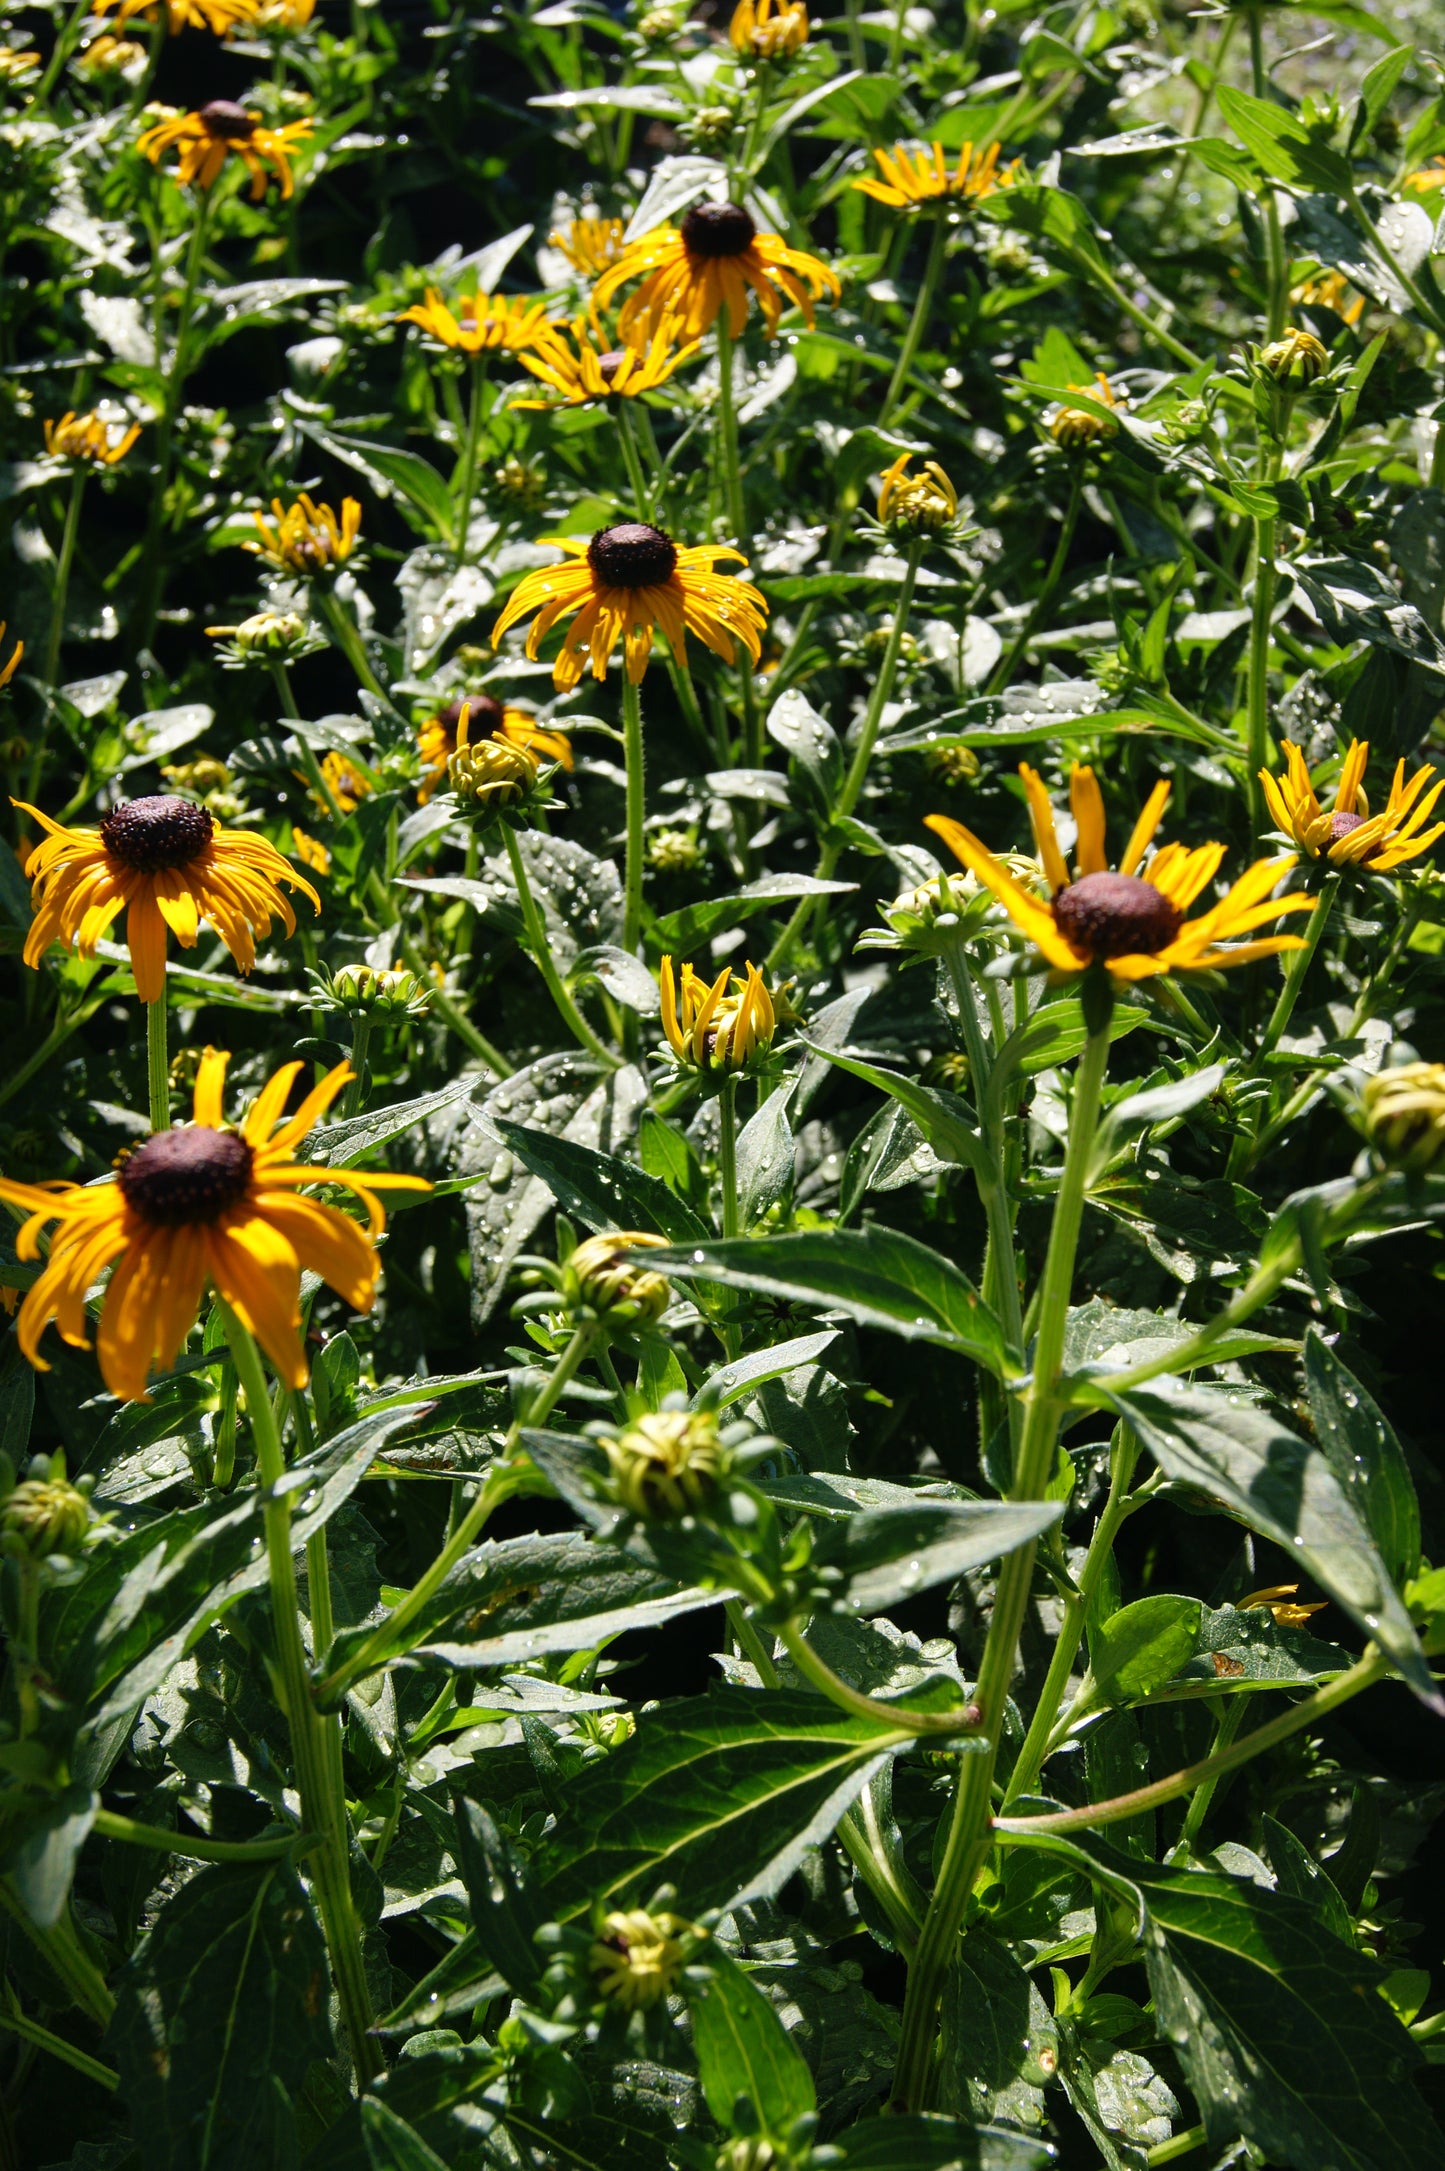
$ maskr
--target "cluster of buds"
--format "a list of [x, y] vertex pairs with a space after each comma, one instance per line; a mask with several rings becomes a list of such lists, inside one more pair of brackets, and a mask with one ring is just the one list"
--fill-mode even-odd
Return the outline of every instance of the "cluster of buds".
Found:
[[1360, 1093], [1360, 1110], [1364, 1129], [1378, 1157], [1389, 1166], [1417, 1173], [1435, 1168], [1445, 1157], [1445, 1064], [1419, 1061], [1380, 1071], [1365, 1082]]
[[655, 2007], [675, 1989], [693, 1949], [707, 1933], [694, 1924], [670, 1912], [636, 1909], [606, 1912], [597, 1923], [587, 1962], [600, 1998], [629, 2014]]
[[[920, 956], [938, 956], [959, 940], [973, 940], [996, 931], [1001, 946], [1008, 942], [1006, 917], [996, 909], [992, 892], [970, 871], [942, 872], [898, 896], [883, 912], [886, 927], [867, 930], [859, 940], [859, 949], [909, 950]], [[1016, 881], [1033, 894], [1045, 894], [1044, 877], [1039, 863], [1021, 854], [1002, 854], [1002, 862]]]
[[729, 143], [737, 127], [738, 115], [734, 106], [721, 103], [695, 108], [688, 118], [680, 124], [679, 133], [691, 148], [706, 152], [721, 149]]
[[210, 626], [205, 629], [207, 637], [223, 643], [216, 651], [217, 661], [226, 669], [244, 668], [253, 663], [267, 664], [273, 661], [294, 661], [326, 646], [323, 640], [312, 630], [305, 616], [297, 611], [267, 609], [253, 614], [235, 626]]
[[351, 1018], [385, 1019], [416, 1018], [426, 1015], [434, 993], [410, 968], [373, 966], [363, 963], [347, 963], [331, 971], [324, 969], [309, 971], [316, 1008], [343, 1012]]
[[84, 75], [101, 78], [118, 74], [134, 81], [144, 72], [148, 56], [144, 45], [136, 41], [103, 33], [95, 38], [75, 55], [73, 65]]
[[[1050, 437], [1057, 446], [1066, 451], [1083, 451], [1111, 440], [1117, 435], [1118, 425], [1094, 408], [1077, 408], [1063, 402], [1049, 416], [1047, 424]], [[1096, 372], [1095, 385], [1087, 386], [1070, 384], [1068, 391], [1096, 402], [1097, 407], [1119, 412], [1128, 411], [1128, 400], [1115, 394], [1104, 372]]]
[[1317, 381], [1329, 369], [1329, 354], [1323, 343], [1313, 332], [1297, 327], [1290, 327], [1278, 338], [1254, 350], [1254, 359], [1262, 370], [1277, 383], [1292, 391], [1301, 390]]
[[706, 856], [705, 848], [694, 831], [667, 828], [654, 831], [648, 839], [647, 852], [648, 865], [655, 871], [664, 873], [696, 871], [704, 863]]
[[881, 482], [877, 508], [878, 523], [892, 537], [907, 540], [942, 534], [956, 525], [959, 499], [950, 478], [938, 463], [929, 459], [920, 472], [911, 475], [906, 472], [913, 455], [904, 453], [886, 470]]
[[731, 1448], [711, 1410], [666, 1407], [661, 1411], [644, 1414], [619, 1432], [599, 1431], [598, 1441], [607, 1462], [606, 1494], [611, 1501], [642, 1522], [672, 1522], [704, 1510], [712, 1503], [732, 1464]]
[[90, 1500], [94, 1480], [85, 1476], [75, 1485], [68, 1480], [64, 1452], [32, 1458], [26, 1476], [17, 1481], [14, 1466], [7, 1456], [0, 1455], [0, 1553], [37, 1561], [58, 1557], [74, 1557], [81, 1552], [96, 1519]]
[[547, 1291], [521, 1299], [515, 1310], [521, 1316], [535, 1311], [562, 1312], [565, 1325], [572, 1330], [597, 1325], [612, 1333], [635, 1332], [650, 1327], [664, 1312], [672, 1294], [667, 1278], [632, 1257], [633, 1252], [663, 1246], [663, 1238], [636, 1230], [602, 1233], [582, 1240], [555, 1264], [539, 1258], [525, 1261], [527, 1281], [547, 1284]]
[[931, 749], [925, 754], [925, 766], [932, 777], [946, 786], [959, 786], [973, 782], [980, 775], [981, 765], [977, 753], [965, 744]]
[[671, 956], [662, 958], [659, 979], [664, 1034], [672, 1055], [682, 1067], [725, 1076], [756, 1069], [767, 1062], [779, 1020], [777, 1008], [756, 967], [749, 961], [741, 978], [726, 965], [711, 985], [696, 974], [690, 963], [682, 965], [680, 976], [675, 980]]

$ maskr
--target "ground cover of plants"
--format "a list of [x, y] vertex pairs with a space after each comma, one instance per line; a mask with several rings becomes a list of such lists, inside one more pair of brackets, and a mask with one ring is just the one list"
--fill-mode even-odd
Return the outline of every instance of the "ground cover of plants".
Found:
[[0, 33], [0, 1477], [0, 2170], [983, 2171], [1429, 2170], [1443, 2159], [1445, 1496], [1438, 1443], [1444, 1141], [1445, 78], [1423, 8], [902, 5], [809, 17], [802, 0], [462, 8], [443, 0], [54, 0], [12, 8]]

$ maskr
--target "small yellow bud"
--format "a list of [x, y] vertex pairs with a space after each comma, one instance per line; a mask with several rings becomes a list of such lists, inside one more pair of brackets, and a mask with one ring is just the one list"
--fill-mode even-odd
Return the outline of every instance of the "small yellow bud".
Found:
[[525, 798], [537, 776], [538, 762], [527, 750], [499, 740], [489, 739], [460, 746], [447, 763], [449, 783], [468, 813], [488, 816], [517, 806]]
[[1295, 386], [1309, 385], [1324, 374], [1329, 365], [1328, 351], [1316, 335], [1302, 328], [1290, 327], [1277, 339], [1268, 343], [1259, 350], [1259, 363], [1280, 383]]
[[80, 1551], [93, 1519], [88, 1494], [69, 1482], [64, 1474], [63, 1458], [52, 1459], [46, 1475], [34, 1475], [17, 1483], [0, 1506], [0, 1531], [8, 1542], [6, 1550], [20, 1550], [37, 1560], [57, 1553], [71, 1555]]
[[[1117, 435], [1117, 425], [1103, 416], [1086, 409], [1079, 409], [1063, 404], [1058, 407], [1047, 424], [1054, 443], [1066, 450], [1079, 450], [1108, 441]], [[1098, 371], [1094, 386], [1070, 385], [1068, 390], [1088, 396], [1106, 409], [1127, 411], [1128, 401], [1115, 394], [1106, 376]]]
[[589, 1955], [589, 1965], [602, 1997], [631, 2011], [649, 2008], [661, 2001], [675, 1985], [687, 1957], [683, 1939], [697, 1936], [695, 1925], [669, 1913], [654, 1914], [640, 1909], [606, 1913]]
[[912, 476], [905, 473], [912, 455], [903, 454], [889, 467], [882, 479], [877, 509], [879, 522], [897, 536], [912, 537], [939, 532], [949, 526], [957, 515], [957, 494], [947, 473], [934, 461], [926, 462], [921, 472]]
[[641, 1231], [598, 1234], [579, 1243], [566, 1263], [564, 1293], [606, 1323], [623, 1326], [654, 1321], [664, 1312], [670, 1297], [670, 1285], [664, 1276], [630, 1259], [629, 1250], [661, 1246], [664, 1239]]
[[1445, 1063], [1417, 1062], [1382, 1071], [1368, 1080], [1360, 1092], [1366, 1131], [1377, 1153], [1386, 1164], [1418, 1172], [1433, 1168], [1445, 1155]]
[[675, 1520], [705, 1505], [712, 1498], [728, 1467], [729, 1454], [721, 1439], [715, 1416], [707, 1411], [668, 1410], [643, 1415], [616, 1437], [604, 1437], [600, 1443], [608, 1462], [611, 1498], [641, 1520]]

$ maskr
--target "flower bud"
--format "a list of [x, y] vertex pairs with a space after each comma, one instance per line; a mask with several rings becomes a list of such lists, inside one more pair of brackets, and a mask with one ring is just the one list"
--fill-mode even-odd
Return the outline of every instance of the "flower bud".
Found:
[[663, 957], [659, 977], [662, 1020], [667, 1043], [680, 1065], [708, 1072], [731, 1073], [744, 1071], [767, 1058], [780, 1020], [778, 1009], [755, 966], [748, 962], [742, 979], [725, 966], [711, 987], [686, 963], [675, 980], [671, 957]]
[[723, 147], [730, 141], [736, 126], [736, 116], [732, 108], [724, 104], [697, 108], [679, 130], [688, 143], [699, 150], [713, 150]]
[[595, 1235], [578, 1244], [565, 1264], [564, 1293], [573, 1309], [584, 1309], [603, 1323], [622, 1327], [648, 1323], [660, 1317], [670, 1299], [670, 1285], [664, 1276], [630, 1259], [629, 1250], [662, 1246], [664, 1239], [643, 1232], [620, 1232]]
[[524, 509], [534, 509], [541, 505], [546, 493], [545, 473], [539, 465], [519, 459], [516, 455], [510, 455], [494, 473], [493, 481], [499, 493]]
[[683, 1940], [699, 1935], [694, 1925], [670, 1913], [636, 1910], [607, 1912], [589, 1953], [589, 1967], [603, 1999], [631, 2012], [649, 2008], [661, 2001], [676, 1985], [688, 1953]]
[[955, 786], [972, 782], [979, 776], [981, 765], [977, 754], [971, 747], [960, 745], [929, 750], [925, 756], [925, 765], [931, 775], [944, 784]]
[[429, 1008], [433, 991], [406, 967], [374, 967], [361, 963], [348, 963], [329, 974], [319, 973], [312, 977], [322, 996], [321, 1007], [340, 1009], [353, 1016], [389, 1017], [399, 1015], [422, 1016]]
[[692, 872], [702, 865], [706, 856], [704, 848], [696, 836], [685, 830], [668, 829], [654, 832], [648, 842], [647, 857], [649, 866], [658, 872]]
[[942, 531], [954, 521], [958, 507], [957, 493], [945, 471], [935, 461], [928, 461], [916, 476], [904, 473], [913, 455], [904, 453], [890, 467], [883, 476], [877, 508], [879, 522], [895, 536], [909, 539]]
[[1309, 385], [1325, 373], [1329, 365], [1328, 351], [1318, 337], [1308, 330], [1291, 326], [1277, 339], [1268, 343], [1259, 350], [1258, 361], [1279, 383], [1295, 387]]
[[521, 806], [537, 777], [538, 762], [527, 750], [493, 738], [461, 746], [450, 758], [447, 765], [449, 783], [468, 815], [490, 817]]
[[0, 1527], [6, 1550], [23, 1552], [36, 1561], [54, 1554], [74, 1555], [81, 1550], [93, 1519], [88, 1485], [75, 1486], [67, 1480], [63, 1453], [52, 1457], [36, 1457], [30, 1466], [30, 1476], [14, 1485], [0, 1505]]
[[1366, 1133], [1380, 1158], [1389, 1165], [1416, 1172], [1432, 1169], [1445, 1155], [1445, 1063], [1415, 1062], [1384, 1070], [1367, 1080], [1360, 1095]]
[[599, 1441], [608, 1463], [610, 1497], [640, 1520], [674, 1520], [705, 1506], [715, 1494], [730, 1461], [714, 1415], [708, 1411], [667, 1410], [643, 1415], [617, 1436], [605, 1436]]
[[[1049, 432], [1055, 444], [1065, 450], [1082, 450], [1108, 441], [1117, 435], [1117, 425], [1104, 416], [1087, 409], [1079, 409], [1063, 404], [1056, 409], [1048, 423]], [[1106, 375], [1097, 371], [1094, 386], [1069, 385], [1069, 390], [1086, 396], [1108, 409], [1126, 410], [1129, 402], [1115, 395]]]
[[774, 2143], [761, 2134], [734, 2138], [720, 2149], [715, 2160], [715, 2171], [784, 2171], [788, 2160], [780, 2155]]

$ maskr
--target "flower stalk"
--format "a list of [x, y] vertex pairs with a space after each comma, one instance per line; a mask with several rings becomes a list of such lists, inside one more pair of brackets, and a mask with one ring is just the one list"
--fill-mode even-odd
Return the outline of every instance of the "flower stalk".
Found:
[[585, 1019], [557, 969], [550, 942], [530, 882], [516, 830], [505, 820], [501, 825], [507, 856], [521, 905], [528, 946], [561, 1019], [580, 1046], [610, 1068], [617, 1067], [618, 1056], [604, 1044]]
[[632, 956], [638, 951], [641, 930], [645, 840], [645, 753], [642, 729], [640, 688], [624, 670], [622, 686], [626, 788], [623, 948]]
[[168, 1053], [168, 996], [164, 985], [158, 998], [144, 1005], [146, 1018], [149, 1121], [152, 1133], [170, 1128], [169, 1062]]

